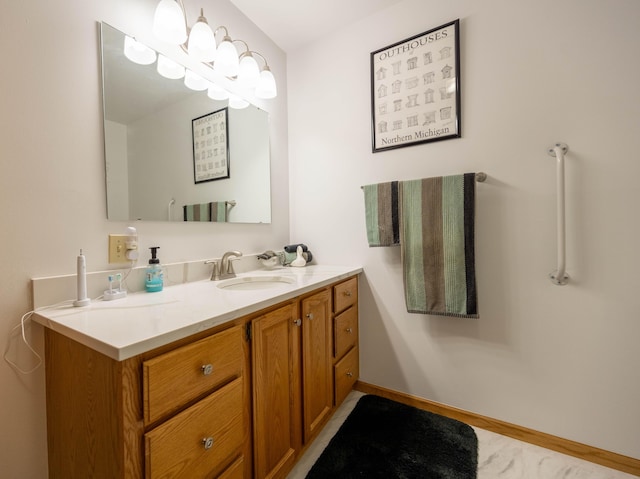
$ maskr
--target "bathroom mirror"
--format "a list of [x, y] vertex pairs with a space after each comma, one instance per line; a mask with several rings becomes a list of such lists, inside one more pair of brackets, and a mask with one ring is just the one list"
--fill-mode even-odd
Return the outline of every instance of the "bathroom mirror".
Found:
[[[226, 214], [215, 216], [213, 220], [237, 223], [270, 223], [271, 219], [268, 113], [252, 105], [239, 110], [228, 107], [227, 101], [210, 100], [206, 91], [195, 91], [185, 87], [183, 79], [171, 80], [157, 74], [156, 63], [141, 65], [130, 61], [124, 54], [125, 34], [103, 22], [101, 28], [107, 206], [107, 217], [111, 220], [185, 221], [184, 207], [215, 202], [223, 207]], [[223, 174], [206, 176], [196, 172], [194, 137], [198, 135], [192, 128], [192, 121], [223, 110], [226, 116], [228, 162]], [[207, 168], [198, 155], [197, 169]], [[203, 214], [195, 216], [202, 221], [212, 220]], [[217, 169], [220, 165], [209, 163], [209, 168]], [[218, 141], [217, 137], [209, 136], [207, 141]], [[195, 220], [190, 213], [187, 219]]]

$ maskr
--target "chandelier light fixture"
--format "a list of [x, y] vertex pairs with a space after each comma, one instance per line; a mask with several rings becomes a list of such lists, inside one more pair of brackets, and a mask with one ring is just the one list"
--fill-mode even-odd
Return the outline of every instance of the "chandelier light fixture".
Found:
[[[231, 38], [226, 26], [219, 26], [214, 30], [210, 27], [202, 8], [195, 24], [191, 27], [188, 26], [186, 11], [182, 0], [161, 0], [156, 7], [153, 24], [153, 32], [158, 39], [169, 44], [180, 46], [192, 59], [205, 65], [221, 75], [235, 82], [240, 89], [252, 91], [256, 98], [267, 99], [275, 98], [277, 94], [276, 82], [265, 57], [261, 54], [250, 49], [245, 41]], [[218, 99], [225, 96], [216, 85], [187, 70], [178, 77], [173, 64], [169, 68], [164, 66], [171, 74], [170, 78], [181, 78], [185, 75], [185, 84], [193, 89], [201, 90], [208, 89], [209, 97]], [[159, 54], [158, 61], [158, 71], [165, 76], [161, 69], [160, 62], [166, 63], [167, 58]], [[139, 54], [138, 57], [152, 64], [155, 59], [149, 61], [150, 56]], [[242, 43], [243, 51], [239, 54], [234, 43]], [[255, 57], [260, 57], [263, 65], [261, 70]]]

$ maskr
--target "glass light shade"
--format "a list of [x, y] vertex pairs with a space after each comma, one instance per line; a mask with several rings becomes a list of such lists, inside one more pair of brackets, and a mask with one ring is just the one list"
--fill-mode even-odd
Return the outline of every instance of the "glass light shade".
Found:
[[242, 109], [248, 107], [249, 103], [249, 102], [233, 94], [229, 94], [229, 107], [233, 109]]
[[224, 89], [218, 85], [214, 83], [210, 83], [208, 87], [208, 91], [207, 93], [208, 97], [214, 100], [219, 100], [221, 101], [229, 99], [229, 93]]
[[214, 65], [214, 70], [223, 75], [229, 77], [233, 77], [238, 74], [239, 66], [239, 60], [237, 51], [230, 38], [226, 36], [217, 48], [216, 59]]
[[260, 72], [257, 62], [250, 52], [244, 54], [240, 60], [237, 80], [240, 85], [244, 87], [254, 87], [257, 85]]
[[184, 82], [187, 87], [193, 90], [198, 91], [202, 91], [207, 89], [209, 85], [209, 82], [199, 75], [190, 70], [186, 69], [185, 78]]
[[175, 62], [162, 54], [158, 54], [157, 70], [159, 74], [166, 78], [171, 79], [179, 79], [185, 76], [185, 67]]
[[179, 4], [174, 0], [161, 0], [157, 6], [155, 11], [153, 25], [153, 31], [157, 38], [168, 43], [175, 45], [183, 44], [187, 39], [187, 32], [185, 19], [183, 11]]
[[277, 97], [277, 89], [275, 79], [268, 66], [265, 66], [260, 74], [257, 86], [256, 85], [255, 96], [262, 99], [271, 99]]
[[210, 62], [214, 60], [216, 55], [216, 43], [214, 33], [204, 19], [204, 17], [200, 17], [199, 21], [193, 26], [189, 35], [187, 51], [190, 57], [199, 62]]
[[148, 65], [154, 63], [156, 59], [156, 52], [142, 43], [127, 35], [126, 34], [124, 44], [124, 54], [132, 62], [143, 65]]

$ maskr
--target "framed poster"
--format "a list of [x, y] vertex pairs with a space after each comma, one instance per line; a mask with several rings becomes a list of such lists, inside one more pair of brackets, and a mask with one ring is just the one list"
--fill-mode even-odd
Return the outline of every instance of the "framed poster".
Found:
[[371, 53], [372, 141], [374, 153], [391, 149], [448, 139], [461, 137], [460, 91], [459, 19], [449, 23], [391, 45]]
[[192, 120], [193, 151], [194, 165], [194, 179], [196, 184], [230, 177], [230, 162], [228, 143], [228, 107], [219, 110]]

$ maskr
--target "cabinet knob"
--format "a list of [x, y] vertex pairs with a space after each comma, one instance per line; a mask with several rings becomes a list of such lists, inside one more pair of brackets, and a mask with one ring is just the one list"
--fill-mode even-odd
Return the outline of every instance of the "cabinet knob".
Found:
[[214, 441], [213, 437], [202, 438], [202, 444], [205, 450], [210, 450], [214, 443]]
[[353, 332], [352, 328], [347, 328], [346, 331], [347, 333], [351, 334]]
[[350, 290], [346, 290], [344, 293], [345, 296], [350, 297], [352, 293], [351, 292]]
[[297, 326], [301, 326], [302, 321], [301, 319], [297, 319], [292, 322]]
[[307, 313], [306, 316], [307, 319], [312, 320], [314, 317], [312, 313]]
[[353, 378], [353, 374], [352, 372], [348, 372], [346, 373], [347, 377], [351, 378], [352, 376]]
[[213, 372], [213, 368], [212, 364], [205, 364], [207, 365], [202, 365], [201, 367], [203, 375], [207, 376], [211, 374]]

